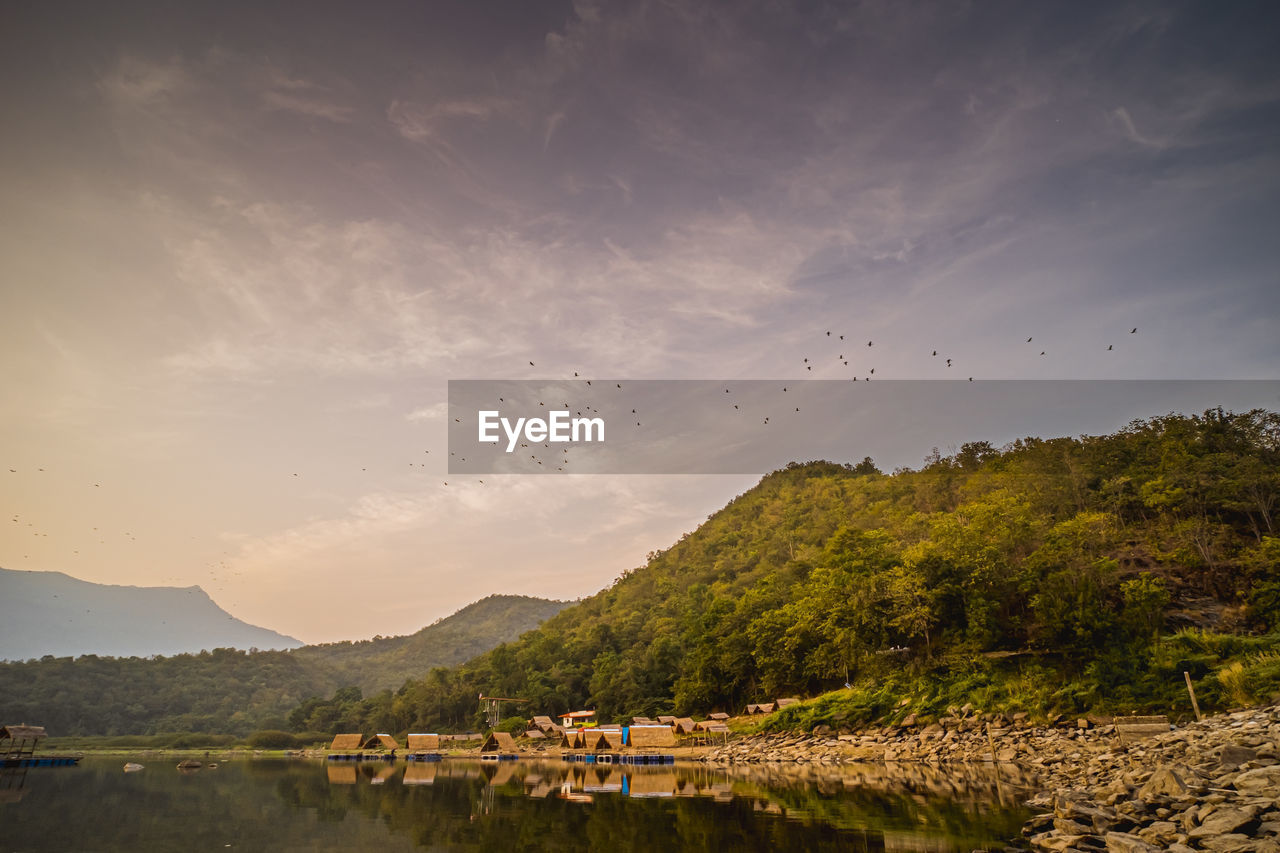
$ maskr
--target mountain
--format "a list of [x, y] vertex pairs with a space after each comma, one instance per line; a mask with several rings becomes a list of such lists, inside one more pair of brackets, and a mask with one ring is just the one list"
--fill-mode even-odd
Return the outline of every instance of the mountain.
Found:
[[494, 594], [475, 602], [411, 635], [303, 646], [292, 653], [298, 659], [315, 662], [331, 669], [336, 683], [359, 686], [365, 693], [397, 687], [404, 683], [407, 673], [424, 673], [436, 667], [457, 665], [532, 630], [571, 603], [525, 596]]
[[96, 584], [74, 578], [62, 573], [0, 569], [0, 660], [20, 660], [48, 655], [59, 656], [90, 654], [119, 657], [168, 655], [223, 647], [273, 649], [286, 649], [303, 645], [296, 639], [240, 621], [216, 605], [200, 587], [141, 587]]
[[260, 728], [284, 728], [286, 714], [306, 700], [339, 692], [359, 700], [367, 693], [391, 696], [390, 690], [440, 667], [455, 666], [506, 641], [513, 641], [569, 603], [514, 595], [493, 595], [472, 604], [411, 635], [303, 647], [280, 651], [243, 651], [218, 646], [196, 654], [180, 654], [147, 659], [92, 655], [0, 663], [0, 721], [26, 720], [39, 723], [58, 735], [153, 734], [163, 732], [205, 732], [243, 735]]
[[1112, 435], [1019, 440], [999, 449], [984, 442], [965, 443], [953, 456], [930, 453], [921, 469], [880, 473], [868, 459], [856, 466], [814, 461], [775, 471], [648, 562], [525, 635], [453, 670], [439, 670], [389, 696], [353, 701], [347, 696], [297, 709], [290, 719], [296, 727], [323, 728], [338, 718], [355, 726], [398, 725], [384, 730], [446, 731], [476, 725], [476, 694], [520, 697], [522, 712], [552, 714], [575, 708], [596, 708], [605, 720], [637, 714], [726, 712], [782, 696], [823, 694], [824, 716], [795, 717], [794, 723], [841, 725], [902, 714], [908, 705], [936, 718], [951, 705], [1074, 715], [1145, 709], [1191, 714], [1183, 673], [1189, 673], [1202, 707], [1235, 707], [1280, 693], [1280, 415], [1262, 410], [1237, 415], [1218, 409], [1196, 416], [1168, 415], [1134, 423]]

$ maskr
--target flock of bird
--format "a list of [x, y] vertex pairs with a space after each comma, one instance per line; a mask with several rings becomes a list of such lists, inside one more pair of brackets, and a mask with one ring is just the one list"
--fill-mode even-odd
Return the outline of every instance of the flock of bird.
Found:
[[[803, 368], [803, 378], [811, 378], [816, 367], [821, 378], [830, 378], [831, 368], [844, 374], [854, 360], [846, 335], [832, 330], [825, 330], [812, 347], [820, 353], [800, 356], [799, 366]], [[581, 417], [600, 414], [602, 406], [610, 413], [617, 412], [622, 398], [615, 395], [626, 393], [621, 382], [613, 382], [613, 389], [608, 389], [574, 371], [573, 379], [581, 382], [585, 400], [572, 405], [566, 400], [557, 401], [561, 408]], [[551, 442], [531, 445], [526, 441], [520, 443], [520, 449], [527, 452], [526, 472], [543, 471], [565, 472], [573, 460], [568, 447], [553, 448]], [[35, 522], [27, 521], [15, 512], [10, 521], [15, 525], [25, 524], [32, 539], [48, 539], [50, 534], [37, 528]], [[226, 559], [207, 565], [210, 579], [214, 581], [233, 573]], [[725, 387], [726, 407], [736, 412], [743, 412], [744, 401], [735, 397], [732, 387]], [[854, 381], [871, 381], [876, 376], [876, 367], [868, 366], [860, 376], [852, 370], [842, 377]], [[955, 356], [940, 355], [938, 349], [930, 349], [929, 358], [940, 359], [945, 371], [956, 366]], [[779, 411], [757, 413], [762, 427], [779, 424]], [[643, 427], [642, 413], [637, 406], [623, 405], [636, 419], [634, 429]], [[100, 545], [108, 544], [108, 536], [95, 527], [91, 530]], [[426, 469], [433, 467], [421, 459], [407, 462], [408, 467]], [[801, 413], [800, 406], [788, 405], [782, 411], [793, 416]], [[138, 538], [129, 531], [120, 531], [125, 541], [136, 543]], [[868, 340], [856, 349], [875, 350], [875, 340]], [[464, 464], [467, 458], [452, 450], [449, 456]], [[788, 394], [790, 386], [783, 381], [779, 383], [780, 394]], [[86, 483], [86, 488], [102, 489], [101, 482]], [[1025, 344], [1034, 344], [1034, 336], [1027, 336]], [[19, 468], [8, 468], [10, 474], [19, 474]], [[1133, 326], [1127, 334], [1137, 334], [1138, 328]], [[1040, 350], [1038, 358], [1047, 356], [1047, 350]], [[301, 478], [300, 472], [290, 472], [293, 478]], [[500, 405], [507, 402], [502, 396], [496, 401]], [[1108, 344], [1106, 351], [1114, 351], [1114, 344]], [[81, 549], [75, 548], [71, 554], [78, 556]], [[537, 367], [534, 361], [528, 360], [529, 367]], [[477, 478], [478, 485], [484, 485], [485, 480]], [[539, 406], [546, 407], [546, 401], [538, 401]], [[605, 400], [602, 394], [608, 394], [613, 399]], [[41, 467], [34, 471], [43, 474], [45, 469]], [[441, 480], [444, 487], [449, 485], [449, 480]], [[367, 464], [359, 470], [368, 473]], [[230, 551], [223, 551], [223, 557], [230, 556]], [[428, 457], [431, 450], [423, 450]]]

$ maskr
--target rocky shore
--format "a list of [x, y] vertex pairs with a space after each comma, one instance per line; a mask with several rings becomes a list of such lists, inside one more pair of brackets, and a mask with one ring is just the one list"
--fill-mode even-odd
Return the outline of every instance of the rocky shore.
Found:
[[1036, 793], [1026, 804], [1043, 812], [1027, 822], [1019, 846], [1044, 851], [1157, 851], [1280, 852], [1280, 707], [1272, 706], [1218, 715], [1131, 743], [1122, 743], [1111, 721], [1085, 719], [1060, 721], [1055, 726], [1031, 725], [1025, 716], [978, 715], [965, 708], [923, 727], [908, 716], [903, 725], [862, 732], [836, 732], [821, 726], [809, 735], [761, 735], [708, 750], [704, 760], [713, 763], [790, 762], [832, 764], [871, 761], [952, 764], [986, 763], [1006, 768], [1010, 779]]

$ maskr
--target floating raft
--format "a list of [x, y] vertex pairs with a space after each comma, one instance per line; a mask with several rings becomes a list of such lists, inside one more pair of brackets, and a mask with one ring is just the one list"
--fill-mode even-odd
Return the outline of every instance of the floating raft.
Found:
[[405, 756], [407, 761], [416, 762], [438, 762], [443, 759], [443, 755], [439, 753], [417, 752], [419, 753], [410, 753]]
[[515, 754], [503, 754], [489, 752], [491, 753], [482, 753], [480, 757], [480, 762], [486, 762], [515, 761], [519, 760], [519, 755]]
[[570, 763], [576, 763], [606, 765], [616, 764], [623, 765], [669, 765], [675, 763], [675, 756], [671, 754], [619, 754], [609, 753], [577, 754], [567, 753], [562, 756], [564, 760]]
[[1, 766], [8, 768], [51, 767], [62, 766], [76, 766], [80, 760], [80, 756], [44, 756], [39, 757], [3, 758]]
[[328, 754], [327, 761], [357, 762], [391, 762], [396, 759], [389, 754], [378, 753], [376, 754], [369, 754], [351, 753], [349, 754]]

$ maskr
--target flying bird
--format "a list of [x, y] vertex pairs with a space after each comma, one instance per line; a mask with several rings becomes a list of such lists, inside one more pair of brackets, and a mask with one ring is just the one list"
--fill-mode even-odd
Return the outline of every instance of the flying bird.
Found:
[[1132, 334], [1136, 333], [1137, 329], [1137, 327], [1133, 327], [1135, 328], [1132, 328], [1130, 334]]

